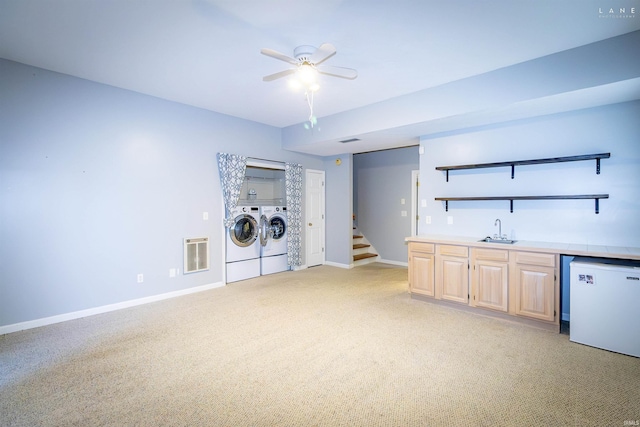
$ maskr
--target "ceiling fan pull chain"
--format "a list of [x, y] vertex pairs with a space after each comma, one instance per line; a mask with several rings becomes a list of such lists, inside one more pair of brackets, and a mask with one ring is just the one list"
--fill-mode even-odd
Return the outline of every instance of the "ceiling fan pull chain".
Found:
[[308, 105], [309, 105], [310, 110], [310, 114], [309, 118], [310, 126], [313, 127], [313, 91], [311, 91], [311, 95], [309, 95], [309, 91], [306, 91], [305, 93]]

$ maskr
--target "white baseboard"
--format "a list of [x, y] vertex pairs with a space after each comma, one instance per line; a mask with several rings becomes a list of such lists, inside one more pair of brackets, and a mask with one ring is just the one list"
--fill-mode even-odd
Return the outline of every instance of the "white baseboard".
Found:
[[19, 331], [58, 323], [113, 311], [154, 302], [204, 291], [224, 286], [223, 281], [210, 284], [181, 290], [142, 298], [78, 311], [27, 321], [8, 325], [0, 326], [0, 335], [6, 334]]
[[[326, 260], [325, 265], [341, 268], [348, 269], [354, 268], [356, 264], [348, 264], [350, 265], [338, 263], [327, 261]], [[394, 261], [390, 260], [378, 259], [377, 260], [373, 262], [376, 262], [395, 265], [401, 266], [408, 267], [408, 263], [404, 262]]]
[[570, 321], [570, 314], [568, 313], [562, 313], [561, 316], [561, 320], [564, 321]]
[[353, 268], [353, 265], [337, 263], [329, 261], [325, 261], [325, 265], [336, 267], [340, 268], [349, 269]]
[[382, 263], [388, 264], [401, 266], [408, 267], [408, 262], [404, 262], [389, 260], [382, 259], [378, 259], [377, 262]]

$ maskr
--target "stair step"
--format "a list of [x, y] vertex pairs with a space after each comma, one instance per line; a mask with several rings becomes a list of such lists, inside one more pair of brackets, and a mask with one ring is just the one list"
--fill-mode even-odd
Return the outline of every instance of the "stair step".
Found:
[[364, 259], [376, 257], [379, 255], [371, 253], [370, 253], [366, 253], [364, 254], [354, 255], [353, 258], [354, 261], [356, 261]]
[[359, 244], [355, 244], [353, 245], [353, 249], [360, 249], [370, 247], [372, 246], [368, 244], [364, 244], [360, 243]]
[[354, 234], [353, 239], [361, 239], [364, 237], [361, 235], [355, 235]]

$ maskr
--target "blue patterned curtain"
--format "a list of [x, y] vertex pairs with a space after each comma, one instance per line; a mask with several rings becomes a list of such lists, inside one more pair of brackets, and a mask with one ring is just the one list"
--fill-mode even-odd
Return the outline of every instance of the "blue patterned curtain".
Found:
[[298, 266], [302, 265], [302, 244], [302, 192], [303, 168], [300, 164], [290, 163], [285, 163], [286, 196], [288, 227], [287, 235], [288, 237], [288, 266]]
[[241, 189], [245, 176], [247, 158], [243, 156], [224, 153], [218, 153], [218, 164], [223, 197], [226, 210], [225, 227], [230, 228], [233, 224], [233, 219], [230, 212], [236, 208], [239, 198]]

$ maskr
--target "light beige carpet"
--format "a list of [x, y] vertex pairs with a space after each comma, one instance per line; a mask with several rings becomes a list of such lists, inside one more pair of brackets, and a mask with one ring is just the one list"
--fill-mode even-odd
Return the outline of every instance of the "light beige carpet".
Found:
[[519, 426], [622, 426], [640, 420], [640, 359], [572, 343], [567, 336], [411, 299], [407, 292], [407, 269], [379, 264], [347, 270], [325, 266], [261, 277], [205, 292], [110, 313], [0, 336], [0, 425], [7, 426], [438, 426], [442, 425]]

